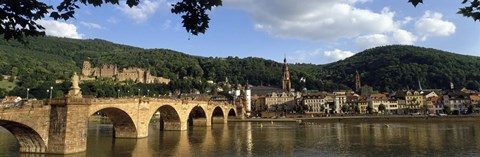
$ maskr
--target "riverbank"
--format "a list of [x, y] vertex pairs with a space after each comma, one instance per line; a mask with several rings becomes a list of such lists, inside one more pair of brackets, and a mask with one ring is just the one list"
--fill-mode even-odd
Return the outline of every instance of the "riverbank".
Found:
[[325, 117], [299, 118], [287, 118], [273, 119], [265, 118], [243, 119], [229, 119], [228, 122], [272, 122], [270, 121], [277, 122], [288, 122], [311, 123], [334, 122], [414, 122], [412, 121], [419, 122], [430, 122], [465, 121], [480, 121], [480, 115], [472, 115], [464, 116], [466, 115], [456, 116], [451, 115], [447, 116], [427, 116], [419, 115], [415, 116], [407, 115], [396, 115], [394, 116], [347, 116]]

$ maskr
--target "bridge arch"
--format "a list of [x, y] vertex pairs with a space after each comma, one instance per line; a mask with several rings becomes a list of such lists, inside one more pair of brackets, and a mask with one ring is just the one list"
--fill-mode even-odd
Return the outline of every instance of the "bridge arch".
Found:
[[89, 115], [89, 117], [98, 112], [105, 114], [110, 120], [113, 125], [113, 136], [117, 138], [137, 138], [137, 131], [136, 126], [132, 118], [128, 113], [121, 109], [113, 107], [106, 107], [108, 108], [104, 108], [97, 110]]
[[188, 122], [188, 126], [208, 126], [207, 122], [207, 118], [208, 118], [204, 108], [200, 106], [195, 106], [190, 110], [189, 114], [187, 124]]
[[222, 124], [226, 122], [226, 121], [225, 117], [224, 112], [220, 106], [217, 106], [213, 109], [211, 119], [212, 124]]
[[157, 109], [155, 113], [158, 112], [159, 112], [160, 120], [160, 130], [182, 130], [181, 120], [179, 115], [177, 111], [173, 106], [169, 105], [162, 105]]
[[0, 126], [3, 127], [11, 133], [12, 133], [19, 143], [20, 147], [20, 152], [41, 153], [47, 152], [46, 151], [46, 141], [41, 137], [39, 133], [30, 127], [24, 124], [12, 121], [4, 120], [0, 120]]
[[236, 112], [234, 108], [231, 108], [228, 112], [228, 113], [227, 117], [230, 118], [235, 118], [237, 116]]

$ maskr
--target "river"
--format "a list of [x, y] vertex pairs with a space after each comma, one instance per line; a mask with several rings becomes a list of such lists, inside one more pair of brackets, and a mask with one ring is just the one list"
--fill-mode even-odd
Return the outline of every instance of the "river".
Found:
[[[86, 152], [74, 154], [65, 156], [74, 157], [93, 156], [97, 157], [108, 156], [137, 156], [141, 157], [158, 156], [198, 157], [205, 156], [480, 156], [480, 125], [476, 122], [411, 122], [379, 123], [357, 122], [327, 122], [314, 125], [298, 125], [297, 123], [279, 122], [231, 122], [225, 125], [221, 124], [215, 124], [211, 127], [193, 127], [186, 131], [159, 131], [158, 125], [151, 125], [149, 129], [150, 137], [141, 139], [112, 139], [112, 124], [94, 123], [90, 122], [88, 130], [88, 144]], [[18, 153], [19, 147], [18, 143], [11, 133], [0, 126], [0, 156], [64, 156], [58, 155], [30, 154]]]

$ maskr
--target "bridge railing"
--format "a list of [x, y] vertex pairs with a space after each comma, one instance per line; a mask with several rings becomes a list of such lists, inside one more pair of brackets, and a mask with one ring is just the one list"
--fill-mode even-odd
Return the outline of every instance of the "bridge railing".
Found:
[[52, 99], [46, 100], [46, 104], [53, 105], [65, 105], [69, 104], [74, 105], [92, 105], [115, 104], [123, 104], [140, 103], [144, 102], [148, 103], [152, 102], [156, 102], [172, 104], [176, 104], [197, 103], [201, 104], [206, 103], [209, 105], [220, 105], [224, 106], [233, 105], [232, 101], [220, 101], [216, 100], [214, 101], [210, 100], [196, 99], [183, 99], [168, 97], [133, 97], [129, 98], [62, 98]]
[[6, 110], [7, 109], [24, 108], [33, 108], [42, 107], [46, 104], [45, 101], [41, 100], [21, 100], [21, 101], [13, 103], [6, 103], [0, 104], [0, 109]]
[[138, 103], [140, 99], [137, 97], [135, 98], [103, 98], [91, 99], [91, 103], [92, 105], [101, 104], [116, 104], [133, 103]]

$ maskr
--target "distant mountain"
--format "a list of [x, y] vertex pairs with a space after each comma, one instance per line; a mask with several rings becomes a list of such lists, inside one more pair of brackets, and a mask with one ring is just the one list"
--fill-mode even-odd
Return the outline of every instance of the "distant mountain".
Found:
[[[227, 79], [232, 83], [249, 83], [254, 85], [275, 86], [280, 87], [282, 63], [255, 57], [241, 58], [236, 57], [218, 58], [194, 56], [171, 50], [163, 49], [145, 49], [112, 43], [107, 41], [96, 39], [83, 40], [49, 37], [30, 39], [28, 44], [24, 45], [17, 42], [0, 40], [0, 74], [18, 76], [19, 82], [16, 90], [17, 94], [27, 88], [42, 89], [48, 88], [57, 79], [68, 80], [73, 71], [80, 72], [83, 60], [89, 59], [97, 68], [103, 64], [116, 64], [119, 68], [136, 67], [149, 69], [152, 75], [166, 77], [172, 79], [171, 88], [181, 87], [183, 91], [187, 91], [191, 88], [207, 88], [203, 82], [210, 80], [217, 82]], [[448, 88], [451, 81], [458, 87], [467, 87], [471, 89], [480, 89], [480, 57], [461, 55], [438, 50], [411, 46], [394, 45], [374, 48], [366, 50], [346, 59], [325, 65], [301, 64], [295, 64], [289, 65], [292, 79], [292, 86], [298, 90], [302, 88], [330, 91], [334, 90], [354, 88], [354, 75], [356, 70], [360, 71], [362, 83], [372, 86], [377, 90], [385, 91], [410, 88], [416, 89], [419, 81], [423, 88]], [[300, 77], [306, 78], [306, 84], [299, 84]]]

